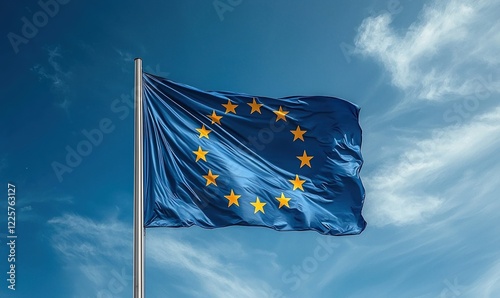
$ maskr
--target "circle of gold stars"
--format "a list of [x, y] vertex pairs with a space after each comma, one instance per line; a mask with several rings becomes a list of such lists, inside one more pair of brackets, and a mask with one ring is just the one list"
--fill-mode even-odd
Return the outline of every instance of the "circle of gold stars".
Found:
[[[223, 196], [228, 202], [227, 208], [241, 207], [239, 200], [241, 196], [231, 189], [229, 194]], [[292, 191], [304, 191], [304, 184], [306, 180], [301, 178], [297, 173], [292, 179], [288, 180], [291, 184]], [[205, 187], [217, 187], [217, 182], [218, 174], [214, 174], [209, 167], [207, 174], [201, 176], [206, 180]], [[303, 150], [302, 155], [295, 156], [300, 162], [299, 169], [305, 166], [312, 168], [311, 161], [315, 156], [308, 155], [306, 150]], [[307, 132], [298, 125], [295, 129], [290, 131], [293, 136], [292, 142], [300, 141], [305, 143], [305, 136]], [[200, 145], [198, 149], [192, 151], [195, 156], [195, 162], [207, 162], [207, 157], [211, 152], [203, 149]], [[262, 202], [257, 195], [256, 200], [248, 203], [254, 207], [254, 214], [260, 213], [265, 214], [265, 207], [268, 202]], [[257, 113], [262, 114], [261, 109], [264, 105], [254, 97], [251, 102], [246, 103], [250, 107], [249, 114]], [[290, 208], [289, 204], [292, 198], [286, 197], [283, 191], [281, 194], [275, 198], [278, 209], [285, 207]], [[287, 116], [290, 112], [283, 109], [281, 105], [277, 110], [272, 110], [276, 117], [275, 122], [282, 121], [287, 123]], [[237, 115], [236, 109], [240, 106], [228, 99], [226, 103], [221, 104], [224, 108], [224, 114], [231, 113]], [[206, 115], [213, 125], [218, 125], [222, 126], [222, 122], [223, 114], [217, 114], [218, 111], [213, 110], [211, 114]], [[200, 128], [196, 128], [199, 139], [205, 138], [211, 140], [209, 135], [212, 131], [203, 124]]]

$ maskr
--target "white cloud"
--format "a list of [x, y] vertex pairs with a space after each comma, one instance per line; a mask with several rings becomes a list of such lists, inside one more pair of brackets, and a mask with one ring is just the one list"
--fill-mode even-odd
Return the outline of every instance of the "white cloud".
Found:
[[123, 50], [115, 49], [116, 53], [119, 55], [121, 70], [124, 73], [129, 73], [133, 72], [133, 65], [134, 58], [132, 54], [128, 52]]
[[[446, 190], [460, 186], [457, 181], [466, 174], [472, 164], [485, 164], [481, 171], [487, 171], [489, 164], [488, 157], [494, 149], [500, 147], [500, 140], [496, 136], [500, 135], [500, 106], [491, 112], [474, 118], [467, 124], [456, 127], [450, 127], [433, 131], [431, 137], [426, 139], [413, 141], [408, 145], [409, 149], [396, 160], [389, 160], [365, 180], [367, 195], [365, 210], [367, 221], [380, 226], [391, 224], [400, 225], [418, 223], [435, 213], [453, 207], [445, 196]], [[480, 185], [481, 181], [476, 181], [474, 176], [467, 180]]]
[[365, 19], [359, 28], [355, 43], [358, 52], [378, 60], [392, 76], [392, 84], [405, 91], [412, 97], [434, 100], [445, 99], [455, 96], [464, 96], [474, 93], [476, 86], [475, 80], [493, 75], [494, 79], [487, 88], [500, 92], [500, 81], [498, 69], [500, 62], [498, 51], [500, 47], [500, 23], [497, 13], [500, 8], [500, 2], [492, 0], [471, 1], [461, 0], [451, 1], [433, 1], [431, 5], [425, 6], [418, 21], [414, 22], [403, 34], [391, 27], [392, 17], [389, 13]]
[[71, 76], [71, 72], [63, 70], [58, 60], [62, 58], [61, 50], [59, 46], [47, 48], [48, 58], [48, 62], [47, 60], [48, 67], [44, 66], [41, 64], [37, 64], [31, 69], [37, 73], [40, 79], [48, 80], [51, 84], [51, 88], [63, 99], [59, 99], [53, 104], [62, 109], [69, 115], [69, 107], [72, 102], [68, 99], [70, 92], [70, 87], [67, 81]]
[[39, 76], [40, 79], [48, 79], [52, 83], [52, 87], [58, 90], [66, 91], [68, 87], [66, 81], [66, 79], [72, 74], [69, 72], [63, 71], [61, 66], [57, 60], [62, 58], [61, 51], [60, 47], [47, 48], [48, 58], [48, 66], [51, 68], [48, 70], [40, 64], [34, 65], [33, 69]]
[[25, 195], [22, 201], [15, 204], [20, 208], [20, 212], [18, 220], [26, 222], [33, 222], [37, 223], [41, 221], [45, 221], [47, 219], [47, 215], [44, 212], [45, 207], [48, 205], [52, 206], [55, 210], [58, 207], [66, 208], [68, 204], [74, 204], [74, 196], [56, 196], [35, 194], [30, 192]]
[[469, 286], [465, 287], [461, 289], [465, 294], [469, 294], [471, 298], [472, 297], [500, 297], [500, 261], [496, 261], [496, 262], [492, 264], [488, 271], [479, 277], [477, 279], [474, 283]]
[[[238, 258], [244, 261], [249, 251], [242, 248], [239, 243], [226, 240], [214, 240], [210, 243], [191, 243], [173, 235], [172, 231], [164, 228], [160, 231], [154, 230], [148, 230], [146, 249], [146, 263], [151, 271], [153, 267], [165, 274], [176, 275], [187, 281], [180, 290], [189, 292], [189, 297], [266, 297], [271, 288], [265, 281], [252, 275], [244, 267], [237, 263]], [[114, 276], [113, 271], [120, 272], [124, 269], [128, 277], [132, 271], [132, 227], [116, 219], [111, 219], [100, 222], [77, 215], [68, 214], [52, 219], [48, 222], [55, 230], [50, 243], [73, 273], [76, 267], [77, 273], [68, 277], [79, 281], [75, 285], [75, 296], [80, 297], [94, 296], [100, 292], [107, 293], [110, 281]], [[128, 279], [122, 294], [128, 292], [132, 281]], [[152, 291], [162, 291], [163, 286], [154, 286]], [[263, 253], [258, 251], [250, 253], [255, 256]], [[177, 287], [177, 284], [169, 284], [169, 287]], [[267, 260], [272, 263], [270, 256], [266, 256]], [[185, 287], [195, 283], [196, 287]]]
[[166, 234], [156, 234], [147, 241], [148, 249], [147, 248], [148, 256], [152, 261], [149, 263], [160, 268], [168, 268], [169, 271], [175, 270], [179, 270], [194, 279], [191, 283], [196, 283], [197, 286], [196, 293], [190, 293], [198, 297], [225, 297], [229, 298], [236, 297], [267, 297], [269, 292], [270, 286], [265, 281], [252, 277], [242, 268], [233, 263], [236, 258], [232, 258], [233, 266], [223, 261], [228, 256], [224, 256], [225, 252], [231, 252], [235, 248], [240, 251], [238, 243], [224, 243], [222, 250], [212, 250], [182, 242]]
[[[95, 297], [99, 293], [106, 294], [111, 280], [115, 277], [114, 273], [131, 268], [132, 228], [115, 219], [99, 222], [74, 214], [67, 214], [47, 221], [54, 231], [51, 237], [51, 244], [61, 258], [68, 269], [68, 282], [75, 284], [73, 297]], [[130, 286], [126, 289], [124, 284], [121, 292], [129, 290]]]
[[52, 239], [53, 247], [68, 259], [73, 259], [86, 260], [90, 258], [101, 257], [114, 257], [118, 256], [117, 252], [126, 250], [131, 244], [131, 229], [119, 221], [114, 220], [110, 220], [106, 222], [96, 222], [90, 219], [76, 215], [67, 214], [63, 216], [51, 219], [47, 222], [55, 228], [55, 233]]
[[33, 209], [31, 205], [27, 205], [29, 206], [22, 207], [20, 210], [21, 212], [30, 211]]
[[[498, 229], [495, 223], [500, 205], [497, 194], [500, 190], [500, 164], [491, 159], [489, 154], [483, 156], [480, 166], [473, 169], [463, 169], [457, 172], [463, 173], [462, 178], [454, 181], [453, 185], [443, 190], [443, 213], [429, 218], [420, 224], [395, 228], [391, 226], [377, 227], [371, 224], [363, 234], [354, 238], [341, 238], [351, 244], [348, 249], [337, 249], [336, 263], [332, 265], [328, 271], [322, 274], [316, 287], [326, 287], [346, 279], [359, 277], [360, 270], [370, 276], [382, 273], [385, 278], [365, 282], [362, 287], [351, 290], [352, 294], [345, 297], [368, 297], [375, 292], [381, 297], [453, 297], [451, 290], [460, 290], [459, 297], [497, 297], [500, 289], [498, 282], [499, 275]], [[374, 222], [368, 215], [369, 224]], [[455, 283], [460, 286], [451, 288]]]
[[115, 49], [115, 50], [123, 61], [127, 63], [132, 62], [134, 59], [132, 54], [128, 52], [117, 49]]

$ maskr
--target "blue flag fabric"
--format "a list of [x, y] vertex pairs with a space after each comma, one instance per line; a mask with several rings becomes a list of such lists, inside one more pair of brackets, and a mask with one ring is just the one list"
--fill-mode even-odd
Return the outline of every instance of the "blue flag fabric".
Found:
[[144, 139], [144, 202], [146, 227], [185, 227], [194, 225], [206, 228], [214, 228], [234, 225], [267, 227], [283, 231], [315, 230], [323, 234], [336, 235], [360, 234], [367, 224], [361, 214], [365, 193], [359, 174], [363, 162], [361, 154], [361, 129], [358, 123], [359, 108], [353, 104], [337, 98], [322, 96], [294, 96], [279, 99], [228, 92], [206, 92], [153, 75], [143, 73]]

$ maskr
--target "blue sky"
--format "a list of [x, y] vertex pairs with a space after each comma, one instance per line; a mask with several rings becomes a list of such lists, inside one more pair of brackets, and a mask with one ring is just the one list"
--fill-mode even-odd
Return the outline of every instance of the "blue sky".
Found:
[[[16, 292], [7, 289], [6, 273], [0, 284], [0, 297], [132, 297], [133, 113], [127, 103], [133, 96], [133, 57], [143, 57], [144, 70], [206, 90], [225, 90], [269, 96], [328, 95], [344, 98], [361, 106], [364, 164], [361, 174], [366, 190], [364, 214], [369, 226], [360, 236], [328, 237], [312, 232], [278, 232], [264, 228], [234, 227], [211, 230], [196, 228], [147, 230], [146, 293], [151, 297], [500, 297], [500, 242], [498, 224], [500, 183], [500, 101], [500, 21], [500, 3], [494, 0], [406, 1], [259, 1], [237, 0], [203, 1], [59, 1], [48, 6], [48, 15], [37, 1], [4, 2], [0, 11], [1, 35], [0, 181], [4, 192], [0, 206], [0, 242], [7, 243], [7, 181], [16, 184], [17, 200]], [[86, 138], [84, 132], [96, 129], [102, 120], [111, 122], [113, 127], [91, 151], [59, 178], [52, 166], [54, 162], [66, 163], [67, 154]], [[0, 245], [0, 272], [8, 271], [7, 245]]]

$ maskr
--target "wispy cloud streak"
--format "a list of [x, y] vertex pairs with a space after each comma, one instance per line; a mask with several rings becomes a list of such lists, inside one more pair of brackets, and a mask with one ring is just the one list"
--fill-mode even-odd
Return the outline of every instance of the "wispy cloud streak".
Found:
[[[206, 245], [198, 243], [194, 244], [177, 237], [165, 231], [150, 231], [148, 235], [146, 249], [148, 267], [166, 275], [171, 274], [178, 276], [183, 280], [190, 280], [181, 291], [188, 291], [190, 297], [268, 297], [272, 287], [266, 281], [254, 276], [242, 266], [238, 265], [236, 258], [247, 255], [248, 251], [243, 250], [237, 242], [218, 241], [217, 245], [211, 244], [208, 249]], [[108, 285], [112, 270], [120, 271], [122, 267], [131, 272], [131, 255], [132, 241], [131, 228], [123, 222], [116, 219], [112, 219], [99, 222], [73, 213], [51, 219], [48, 223], [55, 231], [51, 240], [52, 245], [69, 268], [77, 268], [78, 272], [68, 278], [80, 281], [75, 286], [75, 292], [79, 295], [95, 295], [100, 291], [104, 291]], [[232, 261], [230, 266], [226, 261], [229, 257]], [[82, 282], [81, 278], [85, 278], [88, 282]], [[195, 282], [196, 287], [188, 287]], [[261, 252], [252, 252], [258, 256]], [[83, 283], [86, 287], [79, 287]], [[169, 288], [176, 286], [172, 284]]]
[[[486, 162], [488, 154], [492, 154], [493, 148], [500, 148], [500, 140], [496, 136], [500, 135], [500, 108], [498, 107], [491, 112], [474, 118], [467, 124], [434, 130], [429, 138], [411, 141], [407, 144], [408, 149], [396, 159], [390, 159], [365, 180], [369, 196], [366, 202], [366, 211], [371, 222], [381, 226], [389, 224], [401, 225], [421, 222], [429, 216], [450, 208], [450, 204], [443, 205], [448, 199], [444, 196], [446, 188], [458, 187], [456, 179], [460, 178], [457, 174], [464, 173], [472, 165]], [[469, 178], [474, 181], [474, 176]], [[479, 185], [482, 181], [476, 181]]]
[[69, 109], [71, 102], [69, 98], [70, 93], [70, 87], [68, 81], [72, 74], [68, 71], [64, 71], [59, 61], [62, 59], [61, 48], [58, 46], [47, 49], [48, 56], [47, 67], [40, 64], [36, 64], [32, 69], [33, 71], [37, 73], [40, 79], [48, 80], [50, 82], [52, 90], [58, 94], [60, 98], [58, 98], [54, 104], [58, 107], [62, 109], [69, 115]]
[[473, 81], [479, 77], [495, 76], [491, 86], [496, 92], [500, 92], [500, 80], [498, 68], [500, 64], [500, 59], [497, 53], [500, 46], [500, 38], [497, 33], [500, 29], [500, 22], [497, 15], [500, 5], [499, 1], [487, 0], [476, 1], [455, 0], [451, 1], [434, 1], [429, 5], [425, 6], [418, 20], [411, 25], [403, 34], [391, 27], [392, 17], [389, 13], [365, 19], [359, 28], [355, 43], [357, 52], [379, 61], [392, 76], [392, 83], [397, 87], [407, 92], [410, 97], [433, 100], [449, 99], [458, 96], [464, 96], [472, 94], [476, 87]]

